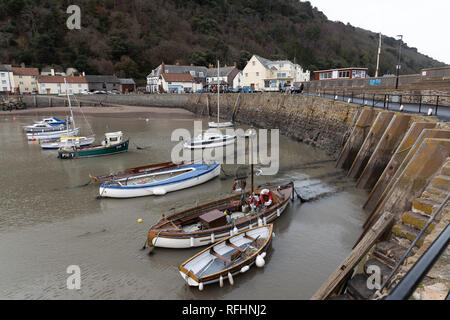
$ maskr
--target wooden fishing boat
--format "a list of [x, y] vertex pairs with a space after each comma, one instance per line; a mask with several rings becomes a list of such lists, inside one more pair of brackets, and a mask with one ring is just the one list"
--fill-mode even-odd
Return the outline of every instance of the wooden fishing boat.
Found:
[[42, 143], [40, 147], [44, 150], [53, 150], [58, 149], [62, 147], [85, 146], [88, 146], [95, 142], [95, 136], [87, 137], [80, 137], [76, 136], [72, 137], [68, 137], [64, 136], [59, 139], [59, 141], [54, 142]]
[[104, 156], [109, 155], [116, 154], [128, 151], [129, 139], [123, 140], [123, 134], [120, 130], [119, 132], [105, 133], [105, 138], [101, 145], [93, 146], [78, 147], [74, 146], [70, 147], [61, 147], [58, 151], [58, 158], [63, 159], [70, 159], [84, 157], [91, 157]]
[[99, 191], [100, 197], [121, 198], [130, 198], [154, 195], [164, 195], [167, 193], [195, 186], [206, 182], [216, 177], [220, 174], [221, 165], [217, 163], [210, 164], [202, 163], [200, 164], [190, 164], [167, 169], [163, 169], [149, 173], [134, 175], [101, 184]]
[[264, 267], [267, 253], [271, 246], [273, 231], [273, 224], [269, 224], [246, 230], [222, 240], [198, 253], [188, 260], [182, 263], [179, 268], [179, 272], [188, 285], [198, 287], [203, 291], [203, 285], [219, 282], [222, 288], [225, 278], [233, 285], [234, 281], [233, 277], [241, 273], [247, 272], [254, 263], [258, 267]]
[[204, 246], [214, 243], [242, 230], [248, 229], [258, 225], [266, 224], [281, 216], [288, 205], [290, 199], [294, 200], [294, 183], [290, 183], [279, 186], [274, 185], [258, 187], [251, 193], [240, 194], [206, 204], [164, 217], [151, 227], [148, 233], [147, 243], [151, 246], [170, 248], [188, 248]]

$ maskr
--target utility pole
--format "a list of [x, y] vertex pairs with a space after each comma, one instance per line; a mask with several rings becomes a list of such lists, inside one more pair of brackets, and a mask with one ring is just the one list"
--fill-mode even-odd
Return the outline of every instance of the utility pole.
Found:
[[396, 37], [400, 37], [400, 41], [398, 55], [398, 60], [396, 76], [396, 88], [394, 89], [398, 89], [399, 83], [399, 78], [401, 66], [401, 50], [403, 42], [403, 35], [399, 35]]
[[375, 77], [378, 77], [379, 75], [379, 69], [380, 59], [381, 49], [382, 39], [382, 35], [380, 31], [379, 36], [379, 42], [377, 58], [377, 63]]

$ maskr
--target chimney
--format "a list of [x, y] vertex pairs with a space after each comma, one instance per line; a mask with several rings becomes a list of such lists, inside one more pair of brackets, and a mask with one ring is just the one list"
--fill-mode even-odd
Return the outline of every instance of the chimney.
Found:
[[237, 62], [235, 60], [234, 63], [233, 63], [235, 68], [237, 68]]
[[82, 75], [84, 78], [85, 76], [85, 72], [83, 70]]
[[176, 66], [179, 66], [180, 64], [178, 60], [176, 62]]
[[209, 68], [211, 69], [215, 67], [214, 66], [213, 64], [209, 64]]
[[22, 62], [20, 65], [22, 68], [25, 68], [25, 63]]
[[55, 76], [55, 70], [53, 69], [51, 69], [51, 75], [54, 76]]
[[165, 71], [165, 66], [164, 62], [162, 62], [161, 67], [162, 72], [164, 75]]

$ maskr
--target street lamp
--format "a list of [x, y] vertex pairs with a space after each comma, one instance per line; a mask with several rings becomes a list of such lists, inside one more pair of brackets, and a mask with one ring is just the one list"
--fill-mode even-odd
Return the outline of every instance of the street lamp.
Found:
[[400, 38], [400, 41], [398, 53], [398, 63], [396, 69], [397, 69], [396, 74], [396, 89], [398, 89], [399, 83], [399, 75], [401, 67], [401, 50], [403, 42], [403, 35], [396, 36]]

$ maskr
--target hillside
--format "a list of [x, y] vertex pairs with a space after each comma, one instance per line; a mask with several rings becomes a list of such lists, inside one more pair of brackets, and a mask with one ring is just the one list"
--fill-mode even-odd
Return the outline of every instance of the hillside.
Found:
[[[241, 68], [253, 53], [272, 59], [281, 58], [294, 59], [309, 70], [350, 66], [368, 67], [371, 75], [375, 71], [378, 34], [337, 22], [332, 22], [320, 11], [312, 7], [310, 3], [291, 0], [92, 0], [76, 0], [81, 9], [81, 30], [69, 30], [66, 26], [66, 9], [72, 2], [67, 0], [0, 0], [0, 63], [19, 64], [23, 62], [28, 66], [42, 67], [47, 65], [72, 66], [89, 74], [112, 74], [143, 79], [160, 62], [206, 65], [220, 59], [222, 63], [231, 65], [236, 60]], [[403, 73], [418, 73], [421, 68], [439, 66], [443, 64], [427, 56], [417, 53], [417, 49], [406, 47], [403, 53]], [[381, 64], [381, 73], [395, 73], [398, 41], [384, 36]]]

